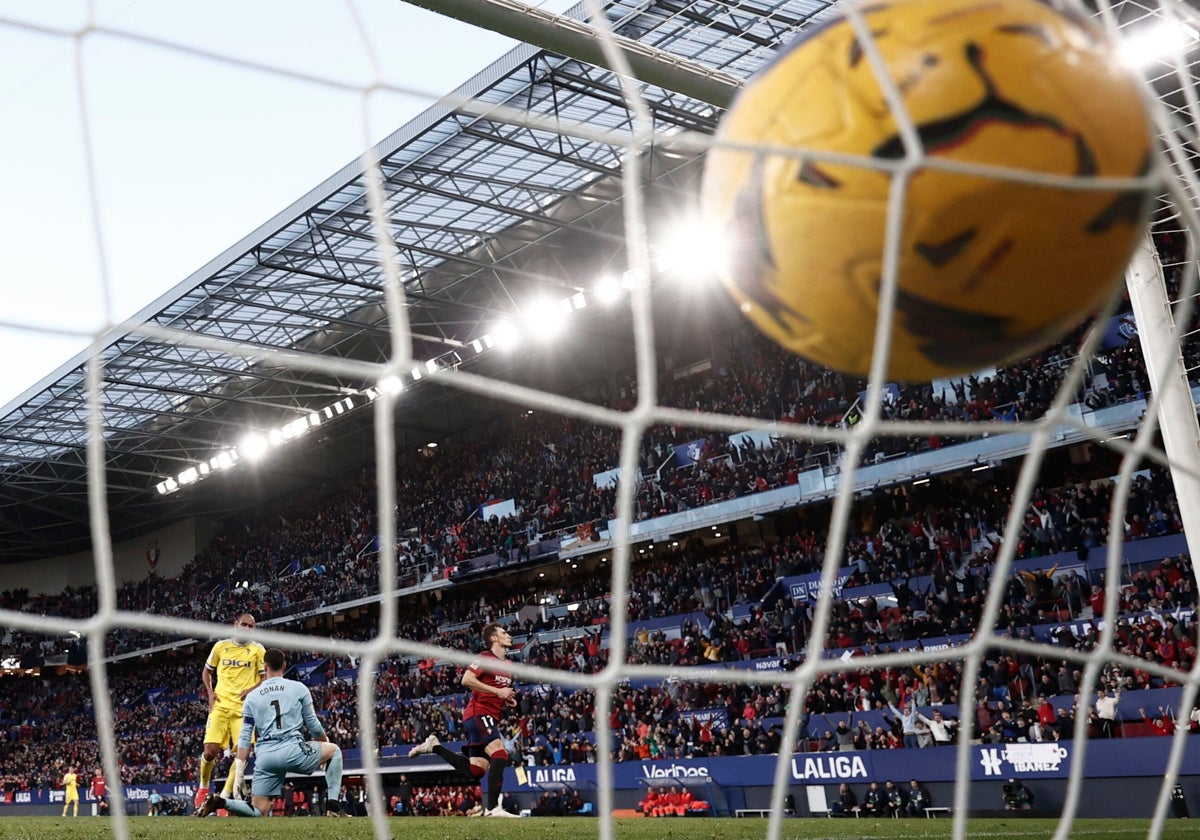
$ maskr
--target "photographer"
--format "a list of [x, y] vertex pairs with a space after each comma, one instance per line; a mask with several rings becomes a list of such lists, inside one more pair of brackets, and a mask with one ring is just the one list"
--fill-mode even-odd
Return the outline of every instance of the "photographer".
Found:
[[1015, 779], [1010, 779], [1003, 785], [1003, 798], [1006, 810], [1028, 810], [1033, 808], [1034, 794], [1019, 781]]

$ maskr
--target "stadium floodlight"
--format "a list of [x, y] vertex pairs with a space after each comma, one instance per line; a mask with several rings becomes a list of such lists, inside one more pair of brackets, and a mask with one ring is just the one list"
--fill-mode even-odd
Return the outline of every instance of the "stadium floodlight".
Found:
[[612, 276], [603, 276], [596, 283], [593, 290], [597, 300], [602, 304], [607, 306], [613, 303], [620, 298], [622, 291], [621, 285]]
[[548, 340], [556, 336], [564, 330], [566, 321], [565, 314], [561, 306], [546, 298], [535, 298], [524, 305], [521, 309], [521, 317], [528, 331], [540, 340]]
[[354, 402], [352, 397], [348, 396], [341, 401], [341, 404], [344, 406], [346, 410], [352, 410], [354, 407]]
[[210, 463], [214, 469], [227, 469], [233, 466], [236, 462], [236, 453], [230, 449], [219, 453], [211, 459]]
[[362, 393], [367, 397], [369, 401], [373, 402], [377, 399], [379, 395], [379, 391], [374, 388], [368, 388]]
[[251, 433], [244, 436], [237, 447], [238, 455], [252, 461], [258, 460], [265, 456], [270, 447], [268, 440], [260, 434], [256, 433]]
[[200, 476], [198, 470], [194, 467], [189, 467], [178, 474], [177, 478], [180, 485], [187, 485], [198, 481]]
[[167, 492], [173, 492], [178, 489], [179, 486], [175, 478], [168, 477], [164, 483], [167, 488]]
[[438, 364], [436, 359], [431, 359], [426, 362], [426, 368], [428, 373], [432, 374], [438, 372], [439, 368]]
[[284, 440], [283, 432], [277, 428], [268, 430], [267, 437], [268, 442], [273, 446], [279, 446]]
[[399, 394], [403, 389], [403, 381], [397, 376], [391, 375], [380, 380], [379, 385], [380, 391], [393, 395]]
[[338, 415], [344, 414], [346, 410], [344, 403], [340, 401], [332, 405], [333, 412]]
[[470, 345], [476, 354], [482, 353], [484, 349], [484, 345], [480, 339], [475, 339], [470, 342]]
[[572, 296], [570, 299], [572, 307], [577, 311], [585, 309], [588, 304], [585, 294], [581, 291]]
[[722, 274], [722, 268], [729, 260], [728, 236], [721, 227], [698, 219], [686, 219], [679, 222], [667, 232], [657, 248], [656, 263], [660, 270], [678, 279], [691, 281], [703, 278], [714, 278]]
[[291, 421], [285, 424], [282, 428], [283, 436], [284, 440], [290, 440], [303, 435], [307, 432], [309, 427], [307, 419], [302, 417]]
[[[516, 345], [519, 341], [520, 336], [514, 325], [508, 321], [501, 321], [494, 326], [492, 334], [495, 344], [502, 349], [507, 349]], [[485, 344], [489, 336], [484, 336]]]
[[210, 464], [206, 461], [202, 462], [198, 465], [198, 471], [201, 476], [207, 476], [212, 472]]
[[489, 333], [482, 336], [482, 341], [487, 349], [491, 349], [495, 347], [496, 343], [495, 338]]
[[1200, 32], [1192, 26], [1177, 20], [1160, 19], [1126, 35], [1122, 38], [1117, 51], [1120, 58], [1131, 67], [1138, 69], [1148, 68], [1157, 61], [1170, 62], [1175, 54], [1187, 50], [1200, 39]]
[[412, 368], [411, 375], [414, 381], [420, 381], [423, 377], [423, 372], [420, 366]]
[[158, 483], [156, 487], [157, 492], [161, 495], [167, 495], [170, 491], [168, 488], [167, 482], [165, 480]]
[[310, 427], [316, 427], [320, 425], [321, 421], [320, 412], [313, 412], [308, 415], [307, 420]]
[[323, 409], [326, 419], [330, 419], [334, 416], [334, 412], [332, 406], [327, 406]]

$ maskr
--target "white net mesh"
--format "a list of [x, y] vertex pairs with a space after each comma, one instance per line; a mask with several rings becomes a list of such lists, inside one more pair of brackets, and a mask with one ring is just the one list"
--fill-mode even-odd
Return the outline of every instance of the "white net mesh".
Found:
[[[694, 193], [696, 173], [686, 165], [711, 142], [699, 127], [717, 111], [633, 81], [635, 76], [696, 96], [719, 100], [797, 30], [826, 18], [830, 9], [783, 7], [744, 9], [727, 37], [756, 44], [720, 55], [725, 9], [692, 10], [691, 17], [655, 5], [590, 9], [604, 61], [615, 70], [569, 80], [619, 105], [615, 113], [575, 101], [564, 110], [526, 108], [503, 79], [442, 101], [440, 114], [455, 112], [458, 132], [493, 130], [510, 140], [512, 179], [495, 178], [489, 189], [523, 191], [523, 208], [596, 200], [619, 161], [621, 224], [593, 220], [581, 209], [557, 227], [621, 232], [609, 255], [628, 292], [628, 308], [599, 325], [621, 335], [632, 324], [633, 380], [628, 403], [605, 406], [563, 395], [577, 390], [527, 387], [522, 377], [466, 364], [470, 336], [442, 335], [454, 358], [429, 352], [427, 312], [415, 323], [413, 303], [426, 294], [422, 272], [476, 271], [498, 229], [471, 232], [470, 225], [495, 221], [466, 215], [450, 220], [433, 218], [423, 236], [454, 240], [462, 261], [450, 269], [416, 263], [420, 245], [397, 234], [398, 184], [406, 180], [475, 202], [485, 216], [471, 171], [435, 154], [451, 138], [426, 123], [426, 159], [396, 163], [388, 144], [367, 146], [348, 189], [316, 197], [317, 217], [356, 207], [358, 251], [321, 254], [302, 267], [288, 247], [320, 232], [320, 225], [257, 236], [250, 256], [313, 283], [314, 297], [278, 302], [276, 332], [248, 334], [227, 317], [223, 330], [191, 329], [183, 316], [120, 320], [112, 315], [113, 285], [98, 193], [105, 187], [105, 157], [97, 153], [88, 44], [100, 40], [146, 46], [359, 97], [364, 127], [376, 93], [423, 95], [390, 82], [377, 63], [381, 35], [352, 3], [346, 9], [371, 72], [366, 81], [347, 82], [335, 76], [124, 29], [91, 13], [78, 29], [0, 17], [0, 29], [54, 40], [71, 48], [88, 186], [69, 202], [91, 216], [105, 324], [92, 339], [74, 440], [52, 444], [50, 452], [86, 441], [87, 486], [99, 605], [88, 620], [5, 611], [8, 627], [48, 634], [84, 631], [91, 663], [103, 662], [114, 630], [210, 638], [225, 631], [224, 624], [135, 611], [119, 604], [108, 512], [113, 443], [127, 430], [112, 364], [115, 336], [201, 352], [205, 359], [239, 360], [242, 368], [362, 381], [373, 405], [374, 501], [378, 516], [378, 628], [368, 642], [265, 631], [257, 639], [290, 650], [358, 657], [359, 674], [374, 674], [389, 657], [412, 654], [467, 665], [471, 656], [399, 636], [397, 587], [410, 558], [398, 565], [396, 420], [401, 398], [389, 383], [453, 390], [620, 433], [619, 474], [643, 474], [641, 441], [656, 428], [677, 427], [730, 436], [775, 419], [729, 408], [664, 401], [663, 362], [655, 336], [666, 320], [654, 286], [663, 275], [650, 239], [665, 195]], [[1189, 374], [1194, 366], [1196, 135], [1199, 113], [1193, 76], [1200, 16], [1184, 2], [1102, 4], [1098, 18], [1107, 29], [1133, 32], [1160, 18], [1192, 26], [1182, 46], [1149, 65], [1165, 153], [1160, 172], [1167, 188], [1153, 228], [1175, 318], [1166, 356], [1146, 363], [1155, 394], [1169, 388], [1181, 352]], [[1121, 454], [1109, 521], [1122, 523], [1136, 472], [1148, 463], [1171, 467], [1185, 524], [1189, 478], [1197, 478], [1194, 431], [1173, 453], [1160, 448], [1154, 402], [1131, 440], [1072, 411], [1083, 383], [1090, 394], [1098, 391], [1090, 364], [1103, 335], [1092, 330], [1044, 410], [1001, 429], [1029, 435], [991, 577], [998, 582], [1010, 579], [1026, 514], [1056, 441], [1090, 439]], [[831, 505], [819, 587], [831, 593], [846, 562], [856, 494], [873, 488], [855, 472], [885, 441], [910, 438], [979, 439], [984, 426], [939, 420], [915, 420], [885, 414], [883, 367], [878, 365], [855, 423], [795, 424], [780, 434], [829, 477]], [[990, 631], [1004, 614], [1003, 588], [992, 589], [972, 640], [952, 653], [960, 667], [960, 729], [971, 730], [982, 663], [997, 650], [1048, 656], [1084, 667], [1080, 695], [1089, 698], [1111, 663], [1185, 683], [1179, 709], [1192, 709], [1200, 678], [1114, 652], [1123, 529], [1111, 528], [1102, 629], [1093, 651], [1068, 650]], [[594, 691], [596, 721], [606, 721], [623, 679], [680, 678], [675, 666], [629, 664], [632, 548], [631, 524], [648, 517], [648, 502], [634, 482], [620, 482], [613, 501], [608, 668], [589, 674], [516, 666], [518, 678]], [[332, 342], [325, 347], [310, 341], [315, 322], [334, 325], [333, 313], [315, 300], [329, 271], [374, 289], [383, 356], [367, 361]], [[782, 685], [801, 698], [819, 677], [847, 669], [842, 659], [823, 657], [836, 600], [824, 597], [814, 609], [804, 663], [792, 673], [693, 669], [686, 678], [697, 683]], [[478, 2], [457, 14], [595, 60], [589, 29], [577, 21], [516, 5]], [[357, 715], [370, 801], [385, 802], [377, 760], [375, 679], [358, 680]], [[89, 670], [104, 771], [110, 779], [121, 778], [107, 670]], [[612, 838], [614, 734], [597, 725], [599, 836]], [[556, 136], [560, 151], [579, 167], [568, 177], [523, 169], [518, 160], [545, 135]], [[1087, 717], [1077, 718], [1076, 752], [1057, 836], [1067, 837], [1078, 808], [1087, 742]], [[965, 836], [971, 776], [969, 738], [960, 739], [954, 805], [955, 836]], [[945, 662], [946, 651], [908, 651], [855, 658], [858, 671]], [[1160, 834], [1188, 734], [1182, 725], [1176, 735], [1149, 833]], [[792, 777], [786, 748], [777, 761], [768, 836], [779, 838]], [[543, 280], [559, 269], [549, 256], [521, 263], [507, 254], [495, 265]], [[788, 703], [781, 744], [803, 742], [804, 703]], [[224, 291], [252, 273], [245, 264], [233, 259], [208, 273]], [[524, 57], [533, 76], [579, 70], [553, 62], [540, 67], [533, 51]], [[114, 786], [113, 832], [129, 836], [118, 787]], [[524, 211], [534, 240], [555, 218]], [[44, 451], [25, 456], [14, 441], [5, 461], [54, 460]], [[372, 812], [376, 837], [391, 836], [381, 808]], [[23, 333], [51, 332], [44, 324], [5, 322]], [[216, 466], [207, 466], [175, 484], [199, 481]], [[577, 290], [578, 282], [559, 277], [554, 290]], [[316, 310], [309, 319], [296, 316], [307, 304]]]

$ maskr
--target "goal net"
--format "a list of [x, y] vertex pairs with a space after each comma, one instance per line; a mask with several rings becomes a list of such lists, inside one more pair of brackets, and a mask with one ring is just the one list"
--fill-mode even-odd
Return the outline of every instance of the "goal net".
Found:
[[[559, 555], [552, 586], [601, 618], [605, 652], [564, 664], [561, 636], [541, 641], [553, 654], [514, 656], [513, 673], [527, 686], [586, 691], [593, 701], [597, 834], [614, 836], [615, 772], [630, 743], [612, 721], [634, 686], [657, 684], [672, 703], [753, 685], [778, 705], [772, 779], [765, 834], [780, 838], [803, 785], [794, 775], [794, 756], [814, 748], [828, 722], [857, 707], [849, 685], [903, 669], [954, 675], [935, 683], [958, 708], [952, 801], [955, 837], [966, 837], [979, 749], [1006, 708], [989, 677], [1000, 661], [1051, 660], [1079, 674], [1070, 766], [1056, 837], [1067, 837], [1080, 810], [1096, 691], [1137, 671], [1149, 685], [1181, 685], [1149, 836], [1160, 836], [1180, 771], [1200, 679], [1188, 660], [1134, 657], [1119, 619], [1150, 608], [1165, 627], [1167, 608], [1136, 599], [1124, 543], [1200, 517], [1200, 454], [1193, 397], [1195, 338], [1199, 14], [1184, 1], [1067, 3], [1136, 53], [1162, 146], [1152, 174], [1162, 191], [1147, 238], [1128, 270], [1128, 296], [1013, 374], [998, 369], [915, 389], [889, 382], [882, 366], [861, 382], [792, 358], [720, 310], [704, 228], [691, 227], [702, 157], [732, 93], [794, 37], [858, 7], [793, 0], [758, 4], [591, 2], [555, 12], [500, 0], [419, 5], [522, 42], [493, 66], [434, 104], [423, 82], [390, 78], [386, 52], [423, 39], [372, 5], [347, 3], [342, 24], [365, 69], [348, 82], [311, 46], [311, 67], [180, 34], [152, 33], [89, 9], [70, 24], [0, 14], [0, 32], [55, 42], [71, 73], [82, 188], [61, 203], [95, 236], [100, 330], [0, 316], [0, 328], [33, 342], [49, 335], [87, 336], [85, 362], [9, 409], [0, 466], [45, 481], [71, 452], [83, 453], [97, 603], [83, 621], [66, 611], [3, 609], [10, 634], [85, 635], [97, 737], [105, 776], [121, 779], [121, 749], [106, 658], [227, 632], [224, 616], [184, 611], [168, 596], [133, 603], [115, 564], [110, 522], [139, 494], [179, 500], [228, 474], [253, 476], [255, 457], [318, 437], [345, 437], [371, 455], [362, 497], [374, 525], [371, 546], [339, 547], [325, 569], [343, 577], [320, 601], [377, 604], [377, 621], [364, 636], [306, 632], [284, 619], [261, 623], [254, 637], [267, 645], [356, 663], [353, 727], [370, 803], [387, 802], [381, 768], [394, 735], [379, 733], [389, 665], [405, 658], [469, 665], [466, 644], [445, 645], [410, 613], [434, 605], [432, 584], [470, 580], [473, 557], [451, 565], [445, 545], [490, 545], [490, 562], [539, 572], [520, 536], [553, 533]], [[363, 137], [361, 158], [243, 241], [147, 311], [118, 317], [108, 202], [127, 162], [95, 104], [107, 49], [147, 50], [354, 100], [339, 117]], [[1042, 607], [1031, 557], [1053, 554], [1047, 495], [1084, 483], [1107, 511], [1071, 527], [1072, 545], [1107, 551], [1102, 598], [1057, 603], [1087, 643], [1039, 640], [1015, 614], [1008, 582], [1029, 580], [1030, 610]], [[557, 500], [545, 490], [525, 508], [516, 545], [495, 539], [484, 515], [463, 508], [444, 544], [425, 549], [412, 540], [438, 478], [470, 461], [497, 505], [527, 489], [509, 478], [535, 459], [537, 480], [586, 471], [585, 493]], [[937, 620], [954, 647], [922, 646], [919, 636], [867, 637], [862, 601], [901, 611], [917, 577], [952, 604], [963, 580], [982, 581], [970, 621]], [[692, 667], [678, 628], [664, 645], [644, 628], [677, 604], [657, 600], [681, 562], [696, 563], [696, 613], [735, 629]], [[433, 103], [400, 131], [377, 143], [378, 101], [413, 98]], [[501, 434], [461, 421], [444, 447], [416, 436], [461, 410], [503, 420]], [[788, 668], [727, 668], [767, 645]], [[955, 525], [928, 514], [962, 491], [970, 501]], [[1172, 486], [1169, 503], [1142, 520], [1149, 482]], [[484, 597], [489, 617], [529, 594], [525, 589]], [[765, 559], [730, 547], [729, 533], [774, 547]], [[114, 834], [129, 837], [120, 785], [112, 786]], [[1066, 450], [1113, 467], [1105, 482], [1074, 464]], [[892, 539], [914, 550], [906, 569], [883, 561]], [[564, 568], [604, 577], [603, 593], [571, 580]], [[123, 131], [171, 133], [132, 112]], [[843, 705], [813, 705], [836, 675]], [[756, 524], [792, 508], [787, 526], [769, 535]], [[372, 809], [375, 837], [391, 837], [383, 807]], [[293, 143], [302, 146], [311, 114], [297, 115]], [[890, 517], [916, 529], [905, 536], [880, 525]], [[812, 599], [772, 586], [795, 578]], [[756, 569], [757, 589], [729, 565]], [[63, 412], [59, 384], [80, 398]], [[1136, 322], [1138, 338], [1108, 336]], [[220, 585], [242, 577], [234, 561]], [[745, 656], [720, 653], [743, 640]]]

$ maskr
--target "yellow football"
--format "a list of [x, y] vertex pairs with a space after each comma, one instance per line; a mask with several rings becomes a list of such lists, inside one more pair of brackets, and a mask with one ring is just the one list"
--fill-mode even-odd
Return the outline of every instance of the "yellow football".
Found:
[[[786, 49], [741, 91], [719, 126], [718, 140], [801, 152], [756, 152], [716, 146], [707, 155], [700, 203], [710, 223], [733, 234], [732, 255], [721, 279], [749, 318], [765, 333], [794, 352], [842, 372], [865, 375], [871, 362], [884, 260], [890, 191], [904, 188], [898, 243], [897, 297], [888, 371], [892, 378], [916, 381], [972, 371], [1020, 358], [1055, 340], [1097, 310], [1111, 293], [1146, 226], [1152, 188], [1085, 188], [1091, 178], [1133, 178], [1150, 171], [1155, 140], [1136, 75], [1119, 61], [1112, 46], [1091, 25], [1031, 0], [903, 0], [863, 6], [860, 11], [919, 140], [918, 164], [905, 179], [890, 171], [910, 154], [872, 62], [848, 18], [833, 19]], [[1000, 174], [966, 173], [937, 168], [942, 161], [1077, 178], [1070, 186], [1037, 184]], [[862, 164], [819, 157], [824, 152], [861, 157]]]

